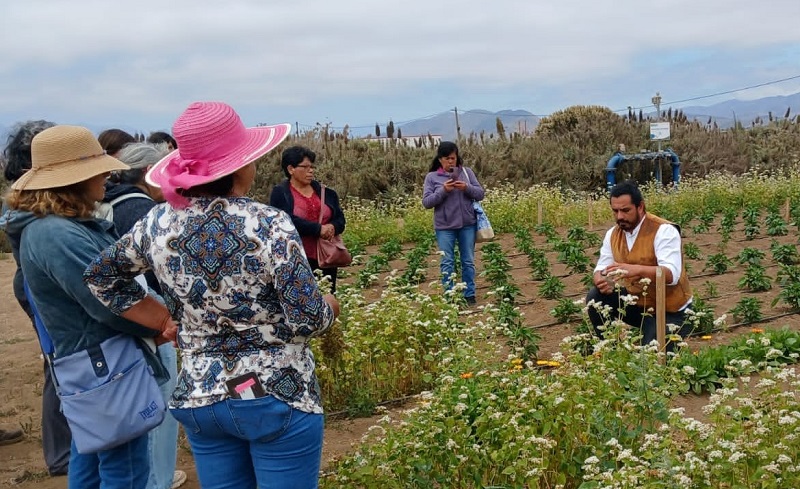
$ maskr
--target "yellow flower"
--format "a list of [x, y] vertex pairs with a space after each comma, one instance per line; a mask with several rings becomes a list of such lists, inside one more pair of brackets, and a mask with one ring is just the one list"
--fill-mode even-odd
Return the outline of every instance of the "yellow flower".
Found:
[[556, 361], [548, 360], [537, 360], [537, 365], [540, 366], [556, 367], [560, 366], [560, 363]]
[[705, 340], [710, 340], [712, 339], [712, 335], [704, 335], [700, 337], [702, 338], [700, 339]]

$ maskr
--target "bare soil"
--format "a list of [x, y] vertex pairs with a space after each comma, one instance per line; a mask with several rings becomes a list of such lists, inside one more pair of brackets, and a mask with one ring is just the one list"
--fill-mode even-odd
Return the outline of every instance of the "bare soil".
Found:
[[[40, 417], [42, 378], [42, 361], [35, 335], [29, 321], [14, 299], [11, 282], [15, 267], [13, 259], [9, 256], [0, 260], [0, 350], [0, 427], [22, 427], [26, 438], [20, 443], [0, 447], [0, 487], [66, 489], [66, 477], [49, 478], [42, 458]], [[743, 296], [755, 296], [761, 300], [763, 313], [767, 320], [760, 324], [735, 327], [728, 331], [713, 334], [711, 339], [689, 338], [689, 344], [692, 349], [729, 342], [732, 337], [750, 332], [752, 327], [787, 327], [800, 330], [800, 318], [778, 305], [772, 308], [771, 303], [779, 291], [776, 286], [771, 291], [754, 294], [739, 289], [737, 284], [745, 268], [739, 264], [723, 275], [713, 275], [703, 270], [707, 255], [719, 252], [720, 238], [715, 232], [697, 235], [684, 231], [684, 242], [692, 242], [698, 245], [703, 256], [697, 260], [688, 260], [691, 282], [696, 296], [704, 296], [708, 282], [716, 286], [720, 296], [706, 301], [714, 306], [716, 316], [728, 313]], [[575, 325], [557, 323], [549, 313], [558, 301], [541, 299], [538, 295], [539, 282], [532, 279], [526, 257], [515, 249], [513, 235], [503, 235], [498, 238], [512, 265], [512, 276], [522, 293], [519, 302], [527, 324], [536, 328], [541, 337], [540, 358], [548, 358], [558, 350], [562, 338], [575, 332]], [[326, 424], [323, 466], [351, 451], [369, 427], [376, 423], [379, 416], [350, 420], [329, 420]], [[767, 274], [774, 279], [777, 267], [772, 265], [769, 245], [772, 238], [764, 236], [747, 242], [739, 231], [723, 250], [732, 261], [744, 247], [753, 247], [766, 251]], [[558, 263], [556, 253], [549, 250], [548, 255], [554, 274], [561, 276], [566, 285], [565, 296], [576, 299], [583, 298], [585, 291], [578, 275], [570, 275], [565, 265]], [[179, 439], [178, 468], [187, 472], [189, 480], [183, 487], [187, 489], [199, 489], [191, 453], [185, 438]], [[702, 408], [707, 402], [707, 396], [688, 395], [676, 400], [675, 404], [686, 409], [687, 415], [703, 419]], [[438, 255], [431, 253], [427, 275], [429, 281], [435, 280], [438, 273]], [[478, 277], [478, 305], [487, 303], [490, 299], [486, 294], [488, 287], [483, 278]], [[535, 242], [545, 250], [553, 249], [541, 236], [535, 236]], [[352, 267], [341, 280], [346, 283], [354, 277], [359, 267]], [[797, 235], [776, 238], [782, 243], [797, 243]], [[606, 228], [599, 226], [589, 230], [602, 237]], [[405, 264], [402, 259], [390, 264], [401, 270]], [[478, 272], [482, 270], [479, 250], [476, 256]], [[586, 249], [593, 262], [595, 249]], [[378, 287], [367, 296], [380, 293]], [[729, 313], [729, 324], [734, 323]], [[559, 230], [562, 237], [566, 230]]]

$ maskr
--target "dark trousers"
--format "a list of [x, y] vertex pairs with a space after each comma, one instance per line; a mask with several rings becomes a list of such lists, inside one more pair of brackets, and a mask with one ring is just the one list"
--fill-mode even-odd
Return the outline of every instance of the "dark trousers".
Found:
[[51, 475], [65, 475], [68, 469], [71, 444], [71, 433], [66, 419], [61, 411], [61, 404], [56, 392], [52, 377], [52, 372], [46, 359], [44, 365], [44, 382], [42, 396], [42, 443], [45, 462]]
[[321, 270], [323, 276], [329, 277], [331, 285], [331, 293], [335, 293], [336, 289], [336, 281], [338, 268], [320, 268], [317, 260], [309, 258], [308, 261], [312, 269], [312, 271]]
[[[642, 333], [642, 345], [646, 345], [657, 339], [655, 311], [646, 316], [641, 306], [631, 305], [625, 306], [624, 315], [620, 314], [619, 310], [621, 306], [620, 295], [628, 295], [624, 288], [607, 295], [602, 294], [596, 287], [592, 287], [586, 297], [587, 305], [591, 300], [613, 308], [607, 321], [594, 307], [588, 307], [588, 315], [596, 334], [602, 338], [604, 333], [598, 328], [606, 322], [620, 319], [630, 326], [640, 328]], [[685, 338], [691, 331], [691, 325], [684, 325], [686, 307], [680, 312], [666, 312], [667, 336], [671, 335], [668, 325], [673, 324], [681, 327], [676, 333]], [[673, 351], [673, 342], [667, 341], [667, 351]]]

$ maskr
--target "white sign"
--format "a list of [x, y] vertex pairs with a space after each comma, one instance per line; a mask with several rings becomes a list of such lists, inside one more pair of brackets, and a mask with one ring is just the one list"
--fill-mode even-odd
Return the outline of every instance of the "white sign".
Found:
[[650, 140], [670, 140], [670, 122], [650, 122]]

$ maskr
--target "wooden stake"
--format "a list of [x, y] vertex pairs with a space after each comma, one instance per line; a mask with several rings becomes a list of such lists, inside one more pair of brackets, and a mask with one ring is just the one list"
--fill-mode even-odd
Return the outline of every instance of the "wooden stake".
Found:
[[593, 228], [593, 200], [591, 197], [588, 202], [588, 230], [592, 230]]
[[[656, 329], [659, 352], [666, 352], [666, 323], [665, 296], [666, 288], [663, 267], [659, 266], [656, 271]], [[662, 363], [665, 363], [666, 359], [666, 355], [660, 358]]]
[[543, 206], [541, 201], [539, 201], [537, 207], [538, 207], [537, 212], [537, 225], [541, 225], [543, 221]]
[[785, 212], [784, 219], [787, 223], [791, 221], [791, 203], [790, 198], [787, 198], [785, 204]]

